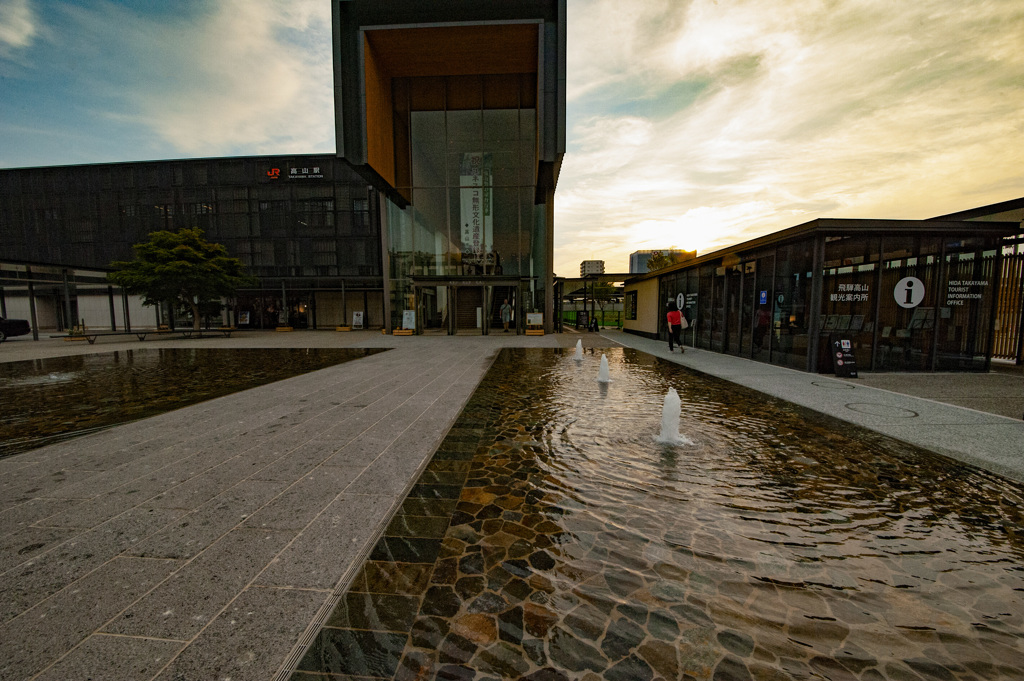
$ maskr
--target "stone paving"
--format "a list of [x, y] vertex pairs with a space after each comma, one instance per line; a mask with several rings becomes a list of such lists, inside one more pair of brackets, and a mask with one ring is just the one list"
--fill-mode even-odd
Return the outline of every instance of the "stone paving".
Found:
[[[665, 356], [667, 348], [616, 332], [531, 337], [497, 334], [491, 336], [394, 338], [375, 333], [298, 332], [289, 334], [241, 333], [234, 338], [144, 342], [102, 340], [92, 347], [59, 342], [8, 342], [0, 346], [0, 361], [147, 347], [388, 347], [386, 353], [218, 399], [0, 461], [0, 679], [253, 679], [286, 678], [328, 618], [501, 347], [569, 347], [582, 337], [589, 348], [621, 343]], [[1015, 460], [997, 460], [990, 467], [1022, 479], [1021, 424], [961, 409], [903, 432], [931, 432], [935, 450], [947, 450], [952, 439], [990, 430], [993, 442], [1005, 441]], [[799, 373], [790, 381], [765, 376], [764, 366], [697, 350], [672, 358], [741, 383], [749, 373], [752, 386], [799, 400], [811, 384], [841, 381]], [[866, 415], [848, 408], [849, 400], [835, 407], [847, 418], [884, 432], [892, 429], [893, 415]], [[919, 411], [915, 399], [875, 390], [865, 402]]]
[[[352, 576], [474, 389], [500, 347], [511, 344], [554, 346], [554, 337], [389, 338], [367, 332], [360, 334], [241, 334], [238, 339], [195, 341], [186, 347], [257, 347], [264, 345], [379, 346], [390, 351], [0, 460], [0, 679], [270, 679], [300, 654], [339, 590]], [[3, 360], [141, 347], [168, 347], [170, 343], [109, 343], [70, 348], [57, 342], [3, 344]]]

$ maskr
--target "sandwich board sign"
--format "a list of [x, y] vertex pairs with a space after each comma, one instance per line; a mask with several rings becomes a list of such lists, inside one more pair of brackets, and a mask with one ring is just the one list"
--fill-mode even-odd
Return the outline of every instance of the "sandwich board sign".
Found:
[[856, 360], [853, 352], [851, 339], [842, 335], [832, 334], [830, 337], [830, 352], [832, 359], [834, 369], [836, 377], [842, 377], [857, 378], [858, 376], [856, 365]]

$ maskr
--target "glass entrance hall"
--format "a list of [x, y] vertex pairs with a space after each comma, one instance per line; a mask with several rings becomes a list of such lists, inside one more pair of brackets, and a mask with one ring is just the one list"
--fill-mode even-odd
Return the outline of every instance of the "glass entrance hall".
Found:
[[543, 205], [535, 204], [536, 133], [535, 78], [529, 74], [394, 79], [393, 92], [395, 107], [397, 193], [409, 203], [388, 202], [387, 221], [391, 321], [396, 328], [406, 323], [407, 311], [417, 310], [417, 330], [446, 329], [450, 334], [478, 329], [485, 334], [493, 312], [507, 298], [516, 303], [516, 318], [543, 305], [543, 280], [539, 275], [546, 270], [545, 213]]

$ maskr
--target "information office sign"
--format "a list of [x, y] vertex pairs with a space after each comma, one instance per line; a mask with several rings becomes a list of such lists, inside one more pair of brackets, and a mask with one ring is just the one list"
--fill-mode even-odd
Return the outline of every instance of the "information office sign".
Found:
[[837, 334], [830, 335], [830, 349], [835, 375], [839, 377], [857, 378], [858, 376], [856, 365], [856, 360], [853, 351], [852, 342], [850, 338]]

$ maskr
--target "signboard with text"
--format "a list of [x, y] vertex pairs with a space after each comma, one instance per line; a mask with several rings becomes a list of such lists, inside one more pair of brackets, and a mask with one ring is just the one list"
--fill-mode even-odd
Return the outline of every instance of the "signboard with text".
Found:
[[460, 177], [460, 201], [462, 232], [462, 252], [481, 256], [489, 252], [493, 245], [492, 154], [487, 152], [463, 153], [459, 169]]
[[858, 376], [856, 365], [856, 360], [853, 352], [852, 341], [848, 336], [839, 334], [832, 334], [830, 337], [830, 352], [836, 377], [844, 377], [857, 378]]
[[948, 282], [946, 301], [946, 305], [951, 306], [961, 306], [965, 304], [965, 301], [978, 300], [983, 300], [985, 288], [990, 284], [987, 280], [953, 280]]
[[284, 179], [293, 180], [320, 179], [324, 179], [323, 168], [318, 166], [298, 166], [294, 167], [273, 167], [266, 170], [265, 175], [268, 181], [278, 181]]

